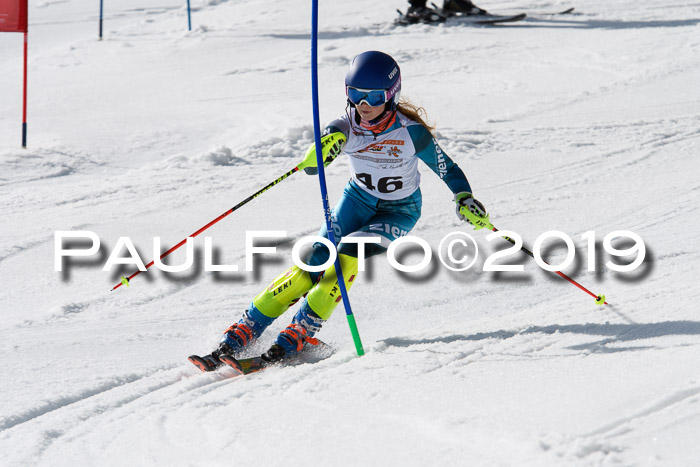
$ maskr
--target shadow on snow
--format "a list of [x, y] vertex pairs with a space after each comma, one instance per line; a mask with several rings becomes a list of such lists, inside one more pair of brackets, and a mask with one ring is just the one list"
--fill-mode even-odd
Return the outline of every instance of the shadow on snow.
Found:
[[449, 343], [461, 341], [480, 341], [490, 339], [499, 339], [503, 340], [520, 335], [533, 334], [547, 334], [564, 333], [581, 334], [593, 336], [608, 336], [608, 338], [599, 341], [568, 347], [573, 350], [588, 350], [592, 352], [607, 353], [644, 349], [651, 347], [619, 347], [615, 348], [605, 347], [605, 345], [661, 337], [686, 335], [700, 335], [700, 322], [688, 321], [667, 321], [656, 323], [608, 324], [598, 324], [592, 323], [564, 325], [534, 326], [520, 331], [501, 330], [487, 333], [477, 333], [468, 335], [460, 334], [449, 335], [432, 338], [415, 339], [395, 337], [380, 341], [390, 346], [406, 347], [412, 345], [441, 343]]

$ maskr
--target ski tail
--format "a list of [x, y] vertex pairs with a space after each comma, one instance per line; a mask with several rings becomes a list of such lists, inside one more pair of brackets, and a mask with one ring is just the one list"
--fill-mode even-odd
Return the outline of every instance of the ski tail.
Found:
[[217, 367], [212, 365], [203, 358], [197, 355], [192, 355], [188, 357], [188, 360], [203, 372], [209, 372], [214, 371]]

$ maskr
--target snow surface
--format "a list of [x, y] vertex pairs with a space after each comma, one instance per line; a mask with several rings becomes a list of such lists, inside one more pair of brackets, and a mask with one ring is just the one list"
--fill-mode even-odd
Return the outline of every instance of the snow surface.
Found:
[[[294, 166], [313, 139], [310, 94], [310, 2], [297, 0], [193, 1], [193, 31], [187, 32], [185, 2], [154, 0], [106, 2], [104, 41], [97, 41], [97, 1], [30, 1], [29, 149], [20, 149], [22, 34], [0, 34], [0, 255], [1, 299], [0, 465], [343, 465], [700, 466], [700, 359], [699, 278], [700, 2], [616, 1], [483, 1], [482, 6], [496, 12], [528, 12], [528, 21], [500, 27], [439, 26], [390, 27], [400, 1], [321, 2], [319, 56], [322, 123], [344, 112], [343, 76], [353, 55], [378, 48], [398, 58], [404, 78], [403, 95], [427, 107], [442, 146], [462, 166], [498, 228], [518, 231], [529, 247], [545, 230], [562, 230], [577, 242], [576, 262], [564, 271], [609, 300], [611, 306], [597, 307], [589, 296], [522, 255], [509, 258], [525, 266], [525, 274], [483, 272], [483, 261], [497, 247], [456, 219], [449, 189], [423, 167], [424, 214], [413, 232], [436, 247], [447, 233], [465, 230], [477, 238], [482, 252], [474, 269], [456, 274], [435, 261], [426, 273], [400, 274], [382, 257], [373, 259], [350, 295], [367, 355], [357, 358], [341, 306], [319, 335], [337, 350], [329, 359], [238, 377], [229, 369], [204, 375], [186, 361], [188, 354], [209, 352], [254, 296], [289, 264], [293, 240], [316, 232], [323, 220], [316, 178], [295, 174], [210, 229], [220, 263], [244, 266], [246, 230], [286, 230], [289, 236], [251, 272], [211, 274], [202, 270], [202, 239], [198, 239], [198, 269], [174, 276], [151, 270], [136, 277], [129, 288], [108, 291], [130, 267], [103, 273], [101, 268], [120, 236], [130, 236], [147, 263], [155, 235], [171, 246]], [[602, 237], [620, 228], [640, 234], [647, 247], [647, 260], [635, 273], [615, 273], [605, 267]], [[99, 256], [70, 261], [63, 273], [54, 271], [54, 231], [91, 230], [103, 240]], [[348, 162], [340, 159], [327, 170], [331, 203], [337, 200], [348, 177]], [[597, 233], [596, 272], [588, 272], [584, 232]], [[250, 351], [262, 352], [291, 318], [288, 313]], [[574, 5], [576, 15], [541, 15]], [[550, 248], [550, 261], [560, 262], [566, 251]], [[170, 264], [182, 263], [185, 251], [177, 251]]]

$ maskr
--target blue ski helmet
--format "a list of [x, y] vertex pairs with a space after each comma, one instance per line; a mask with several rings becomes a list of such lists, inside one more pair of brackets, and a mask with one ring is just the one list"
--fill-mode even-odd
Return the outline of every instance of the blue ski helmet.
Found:
[[362, 99], [363, 95], [352, 99], [352, 90], [373, 91], [383, 91], [383, 100], [387, 105], [387, 109], [395, 110], [399, 101], [401, 86], [401, 77], [399, 65], [390, 55], [378, 51], [368, 51], [356, 56], [353, 60], [345, 78], [346, 92], [350, 105], [354, 106], [366, 100], [369, 105], [373, 105], [372, 99]]

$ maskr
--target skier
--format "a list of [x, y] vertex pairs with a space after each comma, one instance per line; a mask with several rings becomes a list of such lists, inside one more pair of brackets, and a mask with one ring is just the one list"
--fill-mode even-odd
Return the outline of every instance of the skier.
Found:
[[[422, 200], [419, 185], [418, 159], [424, 161], [447, 185], [454, 195], [458, 218], [470, 222], [460, 212], [461, 207], [480, 217], [487, 216], [484, 206], [472, 196], [472, 189], [462, 170], [441, 150], [431, 132], [432, 128], [424, 121], [425, 111], [406, 100], [400, 100], [401, 76], [399, 66], [391, 56], [377, 51], [367, 51], [354, 58], [345, 79], [347, 102], [345, 115], [329, 124], [323, 132], [322, 147], [324, 166], [330, 164], [342, 151], [350, 157], [352, 175], [341, 198], [331, 213], [337, 242], [342, 238], [371, 237], [380, 242], [364, 244], [366, 258], [385, 252], [391, 242], [411, 231], [420, 217]], [[297, 353], [308, 343], [315, 343], [314, 337], [341, 299], [334, 265], [323, 272], [307, 272], [295, 265], [284, 272], [254, 298], [240, 320], [225, 332], [217, 350], [202, 358], [206, 365], [197, 364], [203, 371], [212, 371], [222, 364], [218, 357], [224, 354], [235, 356], [253, 341], [277, 318], [304, 296], [304, 300], [288, 326], [278, 335], [274, 344], [261, 358], [269, 363]], [[340, 243], [337, 251], [347, 289], [352, 286], [358, 271], [358, 243]], [[328, 248], [318, 241], [304, 262], [311, 266], [323, 265], [331, 255]], [[313, 144], [301, 165], [307, 173], [317, 174], [315, 148]], [[325, 225], [318, 236], [328, 238]]]
[[405, 16], [407, 22], [414, 22], [435, 23], [444, 22], [446, 16], [457, 15], [488, 15], [487, 11], [474, 5], [470, 0], [444, 0], [443, 7], [440, 12], [426, 6], [427, 0], [408, 0], [410, 5]]

